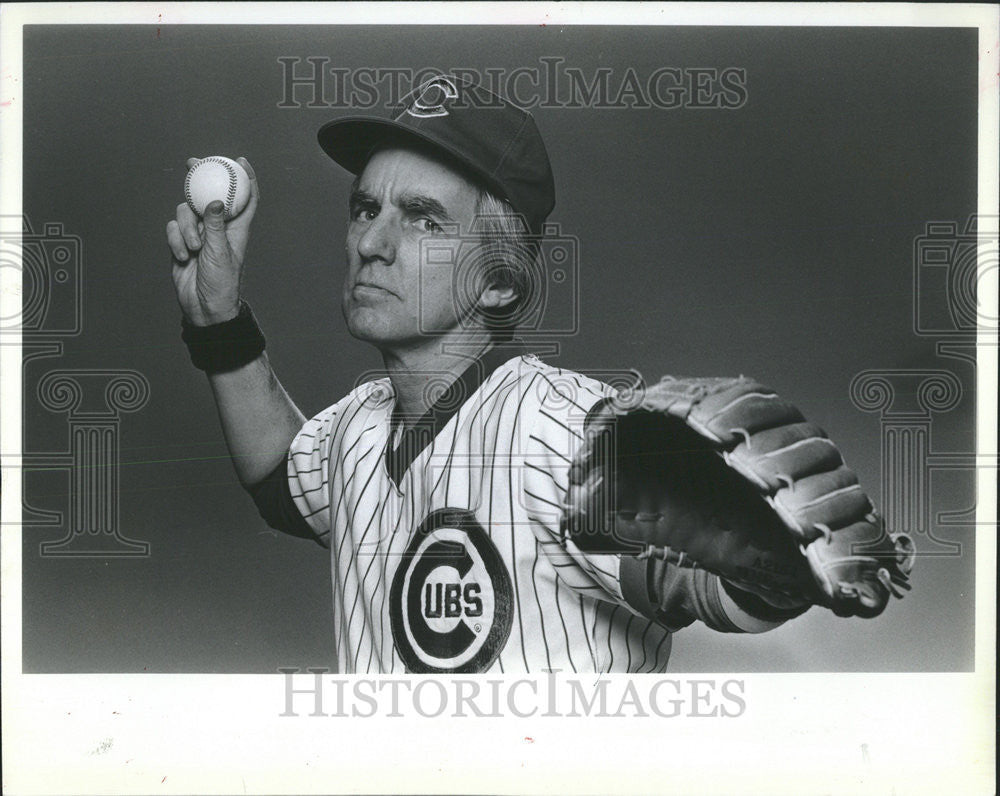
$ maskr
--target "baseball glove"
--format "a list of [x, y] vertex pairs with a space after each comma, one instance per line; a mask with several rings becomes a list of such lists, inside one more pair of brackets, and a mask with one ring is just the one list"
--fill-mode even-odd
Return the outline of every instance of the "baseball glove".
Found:
[[699, 566], [777, 607], [813, 604], [826, 606], [841, 616], [875, 617], [883, 611], [891, 596], [902, 597], [914, 559], [913, 540], [902, 534], [890, 534], [838, 450], [822, 431], [769, 389], [748, 378], [664, 379], [630, 405], [620, 396], [602, 401], [588, 414], [584, 444], [572, 464], [561, 532], [581, 550], [661, 557], [680, 566]]

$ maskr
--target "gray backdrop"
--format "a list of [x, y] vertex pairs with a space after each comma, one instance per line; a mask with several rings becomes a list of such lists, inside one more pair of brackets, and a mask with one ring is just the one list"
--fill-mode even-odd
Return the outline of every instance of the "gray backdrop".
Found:
[[[964, 221], [976, 208], [976, 33], [975, 29], [295, 27], [30, 26], [25, 31], [24, 211], [36, 232], [53, 222], [81, 240], [82, 332], [65, 338], [62, 354], [25, 365], [25, 451], [59, 452], [72, 445], [66, 414], [40, 404], [37, 385], [53, 369], [134, 370], [149, 381], [149, 402], [120, 419], [120, 533], [151, 545], [148, 557], [42, 556], [39, 544], [63, 539], [67, 525], [24, 529], [24, 670], [31, 672], [274, 672], [278, 667], [333, 665], [329, 558], [317, 545], [271, 533], [234, 479], [205, 377], [191, 367], [181, 341], [163, 229], [180, 199], [187, 156], [245, 155], [256, 168], [263, 194], [248, 255], [245, 292], [260, 318], [278, 376], [306, 415], [314, 414], [344, 394], [362, 371], [381, 366], [375, 352], [346, 335], [338, 305], [349, 179], [314, 143], [317, 127], [349, 109], [282, 106], [284, 73], [279, 57], [327, 57], [331, 66], [514, 70], [556, 56], [588, 77], [607, 67], [614, 87], [629, 68], [646, 77], [660, 67], [745, 69], [746, 103], [736, 109], [541, 107], [533, 111], [549, 149], [558, 188], [554, 220], [580, 243], [579, 333], [561, 338], [556, 364], [588, 372], [635, 368], [645, 374], [750, 374], [778, 389], [830, 432], [873, 496], [883, 487], [880, 413], [861, 411], [850, 398], [851, 379], [864, 370], [948, 370], [964, 390], [953, 407], [931, 415], [931, 446], [938, 451], [974, 451], [974, 364], [936, 353], [937, 338], [914, 331], [914, 241], [931, 221]], [[971, 526], [935, 527], [935, 538], [961, 543], [960, 553], [921, 532], [913, 592], [876, 621], [846, 621], [817, 609], [773, 633], [746, 639], [691, 628], [676, 635], [672, 671], [968, 671], [972, 669], [974, 532]], [[72, 491], [70, 469], [52, 466], [27, 473], [25, 496], [32, 509], [67, 513]], [[971, 469], [935, 473], [929, 498], [931, 512], [960, 511], [974, 504]], [[920, 296], [947, 316], [948, 293], [942, 284]]]

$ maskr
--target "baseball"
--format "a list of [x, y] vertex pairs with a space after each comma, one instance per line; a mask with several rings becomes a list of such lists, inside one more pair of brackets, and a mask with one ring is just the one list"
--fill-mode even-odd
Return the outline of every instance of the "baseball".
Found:
[[199, 217], [203, 216], [206, 207], [216, 199], [224, 203], [224, 217], [228, 220], [238, 215], [247, 205], [250, 195], [250, 183], [248, 174], [240, 164], [231, 159], [220, 156], [211, 156], [202, 159], [189, 170], [185, 179], [185, 198], [189, 206]]

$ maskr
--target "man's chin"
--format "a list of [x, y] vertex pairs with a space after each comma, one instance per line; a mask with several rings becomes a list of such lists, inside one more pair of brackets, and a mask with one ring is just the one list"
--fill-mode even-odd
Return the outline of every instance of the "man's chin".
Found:
[[378, 344], [384, 341], [388, 342], [386, 334], [380, 332], [375, 328], [366, 324], [348, 321], [347, 328], [350, 335], [354, 338], [360, 341], [373, 344]]
[[371, 344], [381, 348], [389, 348], [405, 344], [412, 335], [401, 334], [398, 330], [393, 328], [380, 313], [376, 313], [369, 308], [355, 307], [349, 311], [345, 311], [345, 320], [349, 334], [357, 340]]

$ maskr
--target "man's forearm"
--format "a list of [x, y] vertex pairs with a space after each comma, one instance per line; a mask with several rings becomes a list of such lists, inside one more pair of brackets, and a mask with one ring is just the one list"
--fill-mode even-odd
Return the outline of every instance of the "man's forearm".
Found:
[[237, 370], [209, 375], [209, 379], [215, 398], [223, 430], [236, 472], [241, 484], [247, 486], [263, 480], [284, 458], [291, 442], [304, 423], [305, 418], [292, 401], [276, 377], [265, 353]]

